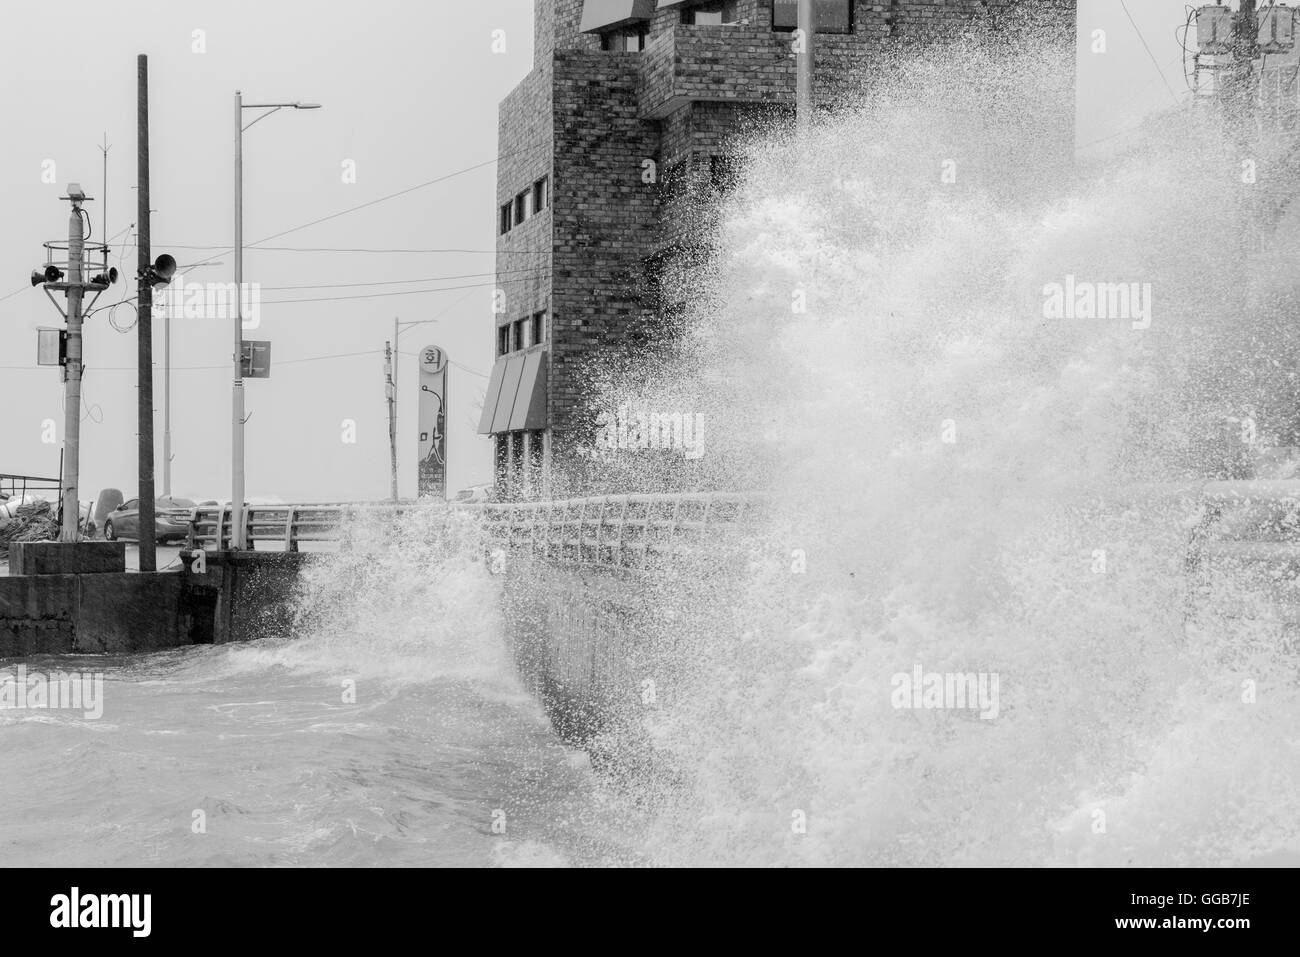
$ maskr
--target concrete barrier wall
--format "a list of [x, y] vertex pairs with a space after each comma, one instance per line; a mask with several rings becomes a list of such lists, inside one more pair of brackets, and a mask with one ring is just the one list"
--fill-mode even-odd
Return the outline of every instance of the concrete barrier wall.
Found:
[[157, 650], [191, 644], [209, 634], [202, 602], [194, 603], [185, 577], [172, 573], [105, 573], [84, 575], [0, 576], [0, 658], [47, 654], [125, 653]]
[[[507, 637], [522, 679], [542, 703], [558, 733], [572, 743], [588, 748], [596, 758], [606, 746], [641, 738], [648, 709], [672, 706], [678, 695], [699, 693], [696, 667], [701, 642], [712, 644], [722, 630], [733, 627], [730, 611], [738, 600], [737, 587], [744, 582], [733, 559], [736, 553], [722, 544], [719, 550], [731, 558], [705, 555], [645, 571], [550, 561], [515, 552], [508, 556], [501, 574]], [[651, 743], [642, 741], [644, 754], [653, 749]]]

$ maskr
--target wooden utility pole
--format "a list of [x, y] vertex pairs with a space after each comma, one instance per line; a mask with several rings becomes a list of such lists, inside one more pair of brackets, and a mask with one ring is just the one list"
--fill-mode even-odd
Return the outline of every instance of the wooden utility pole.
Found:
[[814, 0], [798, 0], [797, 27], [799, 34], [799, 44], [797, 51], [796, 127], [800, 135], [806, 134], [810, 127], [812, 116], [812, 84], [814, 68], [814, 42], [815, 32], [813, 10]]
[[137, 57], [137, 136], [138, 210], [137, 214], [138, 252], [137, 354], [138, 370], [138, 478], [139, 520], [138, 543], [140, 572], [152, 572], [157, 570], [156, 550], [153, 402], [152, 341], [152, 318], [153, 296], [149, 273], [151, 265], [148, 82], [147, 56], [142, 54]]
[[1259, 56], [1258, 34], [1259, 30], [1256, 0], [1240, 0], [1238, 13], [1233, 23], [1233, 35], [1232, 104], [1234, 111], [1246, 130], [1254, 122], [1259, 78], [1255, 69], [1255, 62]]
[[398, 485], [395, 404], [394, 357], [392, 344], [386, 341], [385, 346], [385, 368], [386, 390], [389, 418], [390, 455], [391, 469], [391, 496], [394, 503], [398, 502]]

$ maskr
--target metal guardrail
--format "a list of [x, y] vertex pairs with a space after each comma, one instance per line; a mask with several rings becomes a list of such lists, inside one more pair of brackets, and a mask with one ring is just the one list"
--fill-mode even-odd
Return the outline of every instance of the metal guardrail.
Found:
[[[421, 507], [417, 505], [327, 505], [294, 505], [246, 506], [244, 510], [245, 539], [251, 550], [257, 542], [282, 544], [284, 551], [297, 553], [299, 542], [336, 542], [341, 540], [345, 525], [365, 515], [382, 514], [398, 515]], [[224, 550], [230, 547], [233, 528], [230, 507], [201, 506], [191, 509], [187, 547]]]
[[[683, 493], [677, 494], [617, 495], [552, 501], [455, 505], [456, 509], [479, 514], [488, 547], [527, 551], [534, 557], [557, 562], [643, 569], [657, 558], [668, 557], [702, 536], [705, 528], [738, 524], [751, 515], [759, 497], [742, 493]], [[301, 542], [341, 542], [346, 525], [363, 517], [394, 516], [430, 507], [414, 502], [402, 505], [298, 505], [248, 506], [245, 510], [246, 536], [250, 549], [257, 542], [281, 544], [284, 551], [296, 552]], [[229, 549], [232, 534], [230, 508], [212, 506], [192, 508], [187, 547]]]
[[704, 530], [722, 525], [737, 526], [753, 515], [759, 496], [742, 493], [682, 493], [676, 494], [618, 495], [529, 503], [493, 504], [482, 506], [488, 541], [495, 546], [527, 551], [532, 557], [554, 562], [640, 569], [659, 559], [669, 558], [703, 537]]

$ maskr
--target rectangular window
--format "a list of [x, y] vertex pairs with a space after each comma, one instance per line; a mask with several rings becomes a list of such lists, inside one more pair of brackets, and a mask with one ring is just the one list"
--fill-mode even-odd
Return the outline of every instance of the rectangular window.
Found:
[[532, 330], [531, 341], [533, 345], [541, 344], [546, 341], [545, 336], [545, 319], [546, 313], [543, 311], [535, 314], [532, 318]]
[[497, 337], [498, 355], [506, 355], [510, 350], [510, 325], [503, 325], [498, 327]]
[[509, 232], [512, 227], [512, 203], [508, 202], [500, 208], [500, 234], [503, 235]]
[[529, 447], [528, 454], [530, 471], [534, 481], [540, 481], [543, 467], [543, 432], [539, 430], [529, 433]]
[[[813, 16], [815, 33], [841, 33], [846, 34], [852, 32], [852, 0], [814, 0]], [[797, 29], [798, 7], [798, 0], [773, 0], [773, 30], [793, 31]]]
[[507, 480], [508, 452], [509, 433], [498, 433], [495, 437], [495, 469], [498, 491], [504, 491]]
[[683, 22], [692, 25], [730, 25], [739, 23], [739, 5], [737, 0], [711, 0], [713, 1], [683, 10]]
[[734, 157], [726, 155], [715, 155], [710, 157], [710, 177], [712, 186], [720, 192], [726, 192], [734, 188], [738, 181], [738, 174]]
[[648, 39], [648, 28], [646, 24], [640, 23], [609, 31], [601, 34], [601, 47], [603, 51], [622, 53], [638, 53], [643, 50]]
[[526, 202], [529, 193], [521, 193], [516, 198], [514, 204], [514, 223], [516, 226], [522, 224], [527, 219]]
[[509, 434], [511, 440], [510, 447], [509, 480], [512, 487], [516, 487], [521, 480], [522, 476], [524, 460], [524, 432], [513, 432]]
[[513, 330], [512, 346], [514, 351], [520, 350], [526, 347], [525, 336], [526, 320], [517, 320], [512, 324]]
[[533, 188], [533, 211], [535, 214], [540, 212], [546, 208], [549, 202], [548, 189], [548, 177], [543, 177], [535, 182]]

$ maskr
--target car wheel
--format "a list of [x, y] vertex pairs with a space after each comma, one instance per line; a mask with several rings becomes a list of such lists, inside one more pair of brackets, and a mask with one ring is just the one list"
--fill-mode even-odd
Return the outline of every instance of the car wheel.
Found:
[[104, 532], [105, 540], [110, 541], [116, 541], [116, 535], [114, 526], [111, 520], [110, 520], [105, 523]]

